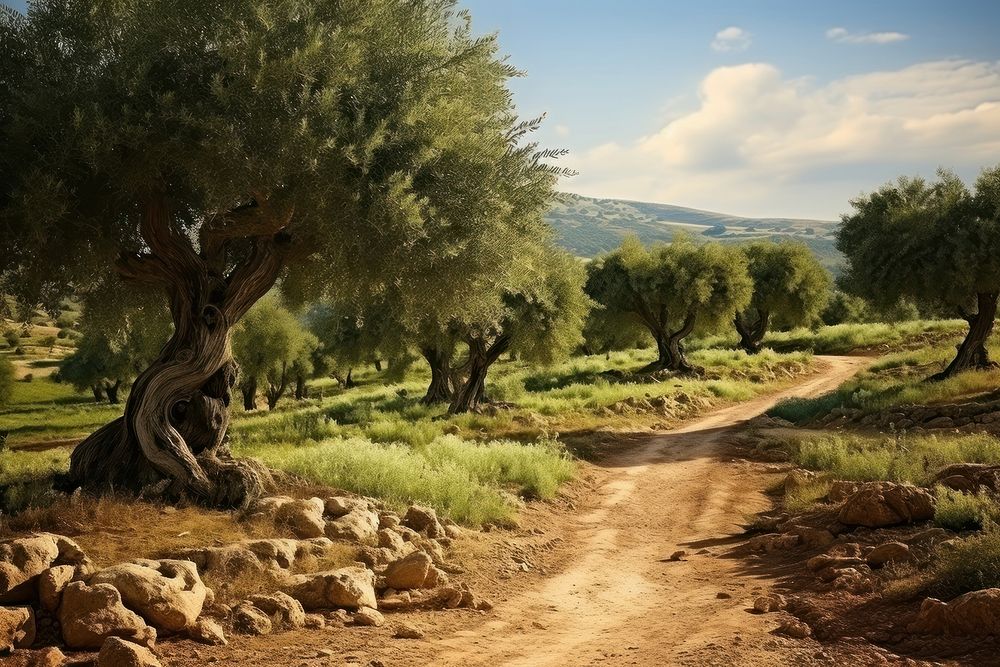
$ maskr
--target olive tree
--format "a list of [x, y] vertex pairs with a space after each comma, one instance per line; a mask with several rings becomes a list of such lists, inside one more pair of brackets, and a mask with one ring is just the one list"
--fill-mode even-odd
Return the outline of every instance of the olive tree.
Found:
[[[377, 292], [390, 283], [406, 292], [408, 303], [443, 301], [462, 265], [443, 262], [465, 240], [457, 216], [448, 216], [451, 169], [507, 154], [513, 113], [506, 80], [517, 72], [496, 55], [496, 38], [475, 39], [453, 2], [277, 0], [132, 0], [96, 4], [88, 0], [41, 0], [30, 4], [26, 18], [4, 14], [0, 24], [0, 218], [0, 291], [31, 303], [52, 303], [70, 286], [82, 291], [113, 270], [128, 281], [158, 288], [167, 298], [175, 330], [156, 361], [135, 380], [123, 417], [99, 430], [73, 451], [69, 485], [191, 496], [208, 504], [241, 505], [263, 492], [267, 473], [257, 464], [232, 458], [226, 444], [229, 397], [237, 376], [229, 345], [231, 329], [283, 274], [289, 284], [313, 280], [361, 294]], [[434, 183], [449, 193], [437, 210], [425, 193]], [[491, 151], [470, 154], [460, 137], [473, 135]], [[469, 168], [468, 174], [497, 173]]]
[[13, 392], [13, 388], [15, 377], [15, 373], [14, 366], [9, 359], [7, 354], [0, 356], [0, 406], [3, 406], [10, 402]]
[[587, 294], [605, 309], [607, 315], [625, 323], [638, 323], [645, 327], [655, 342], [658, 357], [643, 370], [667, 370], [687, 372], [694, 370], [684, 354], [683, 340], [693, 332], [715, 332], [732, 322], [737, 312], [743, 311], [750, 303], [752, 288], [744, 255], [738, 248], [717, 243], [696, 244], [684, 237], [669, 244], [645, 248], [637, 239], [629, 237], [618, 249], [595, 260], [587, 282]]
[[746, 257], [753, 290], [749, 306], [736, 314], [734, 322], [740, 338], [739, 346], [750, 354], [760, 352], [769, 324], [775, 323], [787, 327], [809, 324], [819, 316], [829, 299], [832, 282], [830, 275], [807, 246], [803, 243], [762, 241], [740, 247]]
[[941, 170], [933, 183], [920, 178], [904, 178], [851, 201], [854, 212], [844, 215], [836, 246], [847, 256], [848, 265], [843, 281], [849, 290], [870, 300], [878, 307], [892, 306], [901, 299], [910, 299], [931, 311], [955, 313], [968, 321], [969, 329], [954, 358], [934, 379], [944, 379], [966, 369], [992, 367], [987, 345], [995, 321], [1000, 290], [1000, 166], [981, 172], [973, 192], [953, 173]]

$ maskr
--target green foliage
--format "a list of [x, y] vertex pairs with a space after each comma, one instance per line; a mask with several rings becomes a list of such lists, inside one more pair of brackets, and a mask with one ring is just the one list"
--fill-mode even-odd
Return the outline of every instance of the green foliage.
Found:
[[938, 547], [932, 573], [933, 581], [931, 592], [937, 596], [946, 599], [971, 591], [1000, 586], [1000, 532], [995, 527], [955, 543]]
[[1000, 521], [1000, 503], [994, 495], [987, 491], [976, 493], [965, 493], [947, 488], [940, 485], [935, 488], [936, 501], [934, 521], [937, 525], [944, 528], [957, 531], [979, 529], [995, 525]]
[[9, 403], [13, 393], [13, 388], [15, 376], [14, 368], [7, 355], [2, 355], [0, 358], [0, 407]]
[[753, 284], [753, 294], [747, 310], [742, 313], [743, 317], [752, 320], [763, 315], [773, 318], [773, 324], [786, 328], [811, 324], [826, 305], [832, 281], [829, 274], [805, 245], [793, 242], [755, 242], [741, 247], [747, 259], [749, 273]]

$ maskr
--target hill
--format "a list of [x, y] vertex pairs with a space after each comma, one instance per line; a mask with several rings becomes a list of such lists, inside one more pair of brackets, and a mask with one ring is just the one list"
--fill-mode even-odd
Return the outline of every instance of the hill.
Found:
[[834, 234], [839, 222], [818, 220], [783, 218], [748, 218], [671, 205], [612, 199], [599, 199], [564, 193], [546, 216], [555, 229], [560, 244], [579, 256], [590, 257], [612, 249], [628, 234], [636, 234], [644, 243], [669, 242], [677, 232], [686, 232], [695, 239], [737, 242], [765, 239], [779, 240], [794, 239], [806, 243], [817, 255], [827, 268], [836, 271], [843, 260], [834, 244]]

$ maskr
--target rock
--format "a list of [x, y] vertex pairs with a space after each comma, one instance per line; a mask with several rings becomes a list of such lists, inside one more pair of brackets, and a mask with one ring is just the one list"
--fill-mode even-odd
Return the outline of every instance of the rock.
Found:
[[687, 555], [685, 550], [677, 550], [670, 555], [668, 560], [673, 562], [679, 561]]
[[761, 614], [785, 610], [787, 603], [783, 595], [777, 594], [771, 594], [769, 595], [756, 598], [753, 606], [754, 612]]
[[192, 639], [201, 643], [212, 645], [227, 645], [228, 643], [221, 625], [213, 619], [207, 618], [201, 618], [188, 628], [188, 636]]
[[51, 567], [59, 565], [70, 565], [82, 576], [92, 572], [92, 564], [76, 543], [66, 537], [49, 533], [39, 533], [27, 537], [8, 540], [0, 542], [0, 604], [34, 601], [37, 590], [36, 583], [41, 574]]
[[322, 557], [334, 544], [324, 536], [306, 540], [286, 538], [247, 540], [223, 546], [204, 547], [178, 550], [174, 554], [175, 558], [193, 561], [202, 573], [209, 571], [227, 577], [233, 577], [247, 573], [285, 573], [294, 566], [297, 561], [314, 557]]
[[1000, 588], [990, 588], [964, 594], [947, 603], [933, 598], [925, 599], [915, 621], [909, 626], [908, 631], [917, 633], [971, 636], [1000, 635]]
[[315, 613], [305, 614], [305, 627], [311, 629], [322, 629], [326, 627], [326, 619], [320, 614]]
[[49, 568], [40, 575], [38, 581], [38, 593], [39, 601], [43, 609], [54, 613], [60, 604], [63, 591], [75, 576], [76, 568], [70, 565], [62, 565]]
[[353, 621], [356, 625], [365, 626], [379, 627], [383, 625], [385, 621], [384, 616], [377, 610], [366, 607], [362, 607], [353, 615]]
[[35, 616], [31, 607], [14, 607], [10, 608], [0, 607], [0, 654], [18, 648], [29, 648], [34, 641], [35, 637]]
[[65, 587], [58, 615], [64, 640], [67, 646], [76, 649], [99, 649], [108, 637], [119, 637], [149, 647], [155, 643], [156, 631], [147, 625], [141, 617], [124, 606], [121, 595], [115, 587], [106, 583], [100, 583], [90, 586], [82, 582], [72, 582]]
[[444, 526], [445, 532], [447, 536], [452, 539], [458, 539], [464, 535], [463, 530], [459, 526], [450, 524]]
[[326, 522], [323, 517], [325, 508], [324, 501], [318, 498], [310, 498], [308, 499], [291, 500], [281, 504], [275, 512], [274, 519], [276, 523], [287, 525], [297, 537], [304, 539], [324, 536]]
[[405, 623], [401, 623], [395, 627], [394, 638], [411, 639], [419, 639], [423, 638], [425, 633], [419, 628], [411, 624]]
[[826, 497], [827, 501], [833, 503], [838, 503], [842, 502], [855, 493], [863, 486], [858, 482], [837, 480], [832, 483]]
[[887, 564], [894, 563], [910, 562], [913, 558], [911, 551], [907, 545], [899, 542], [891, 542], [880, 545], [866, 555], [866, 563], [871, 567], [881, 567]]
[[161, 630], [179, 632], [192, 625], [201, 613], [207, 594], [194, 562], [182, 560], [154, 560], [138, 559], [131, 562], [115, 565], [98, 572], [90, 580], [91, 584], [110, 584], [118, 590], [126, 607], [140, 614], [148, 623]]
[[429, 537], [433, 538], [445, 536], [445, 532], [439, 521], [435, 511], [431, 508], [416, 505], [412, 505], [408, 509], [402, 520], [402, 524], [418, 532], [422, 532]]
[[397, 558], [404, 556], [412, 552], [415, 548], [413, 545], [403, 540], [402, 536], [395, 531], [387, 529], [380, 529], [377, 534], [377, 543], [380, 548], [386, 549]]
[[232, 627], [234, 632], [241, 634], [252, 635], [256, 636], [261, 635], [266, 635], [272, 632], [273, 626], [270, 617], [262, 611], [248, 602], [242, 602], [233, 610], [232, 617]]
[[325, 507], [325, 515], [338, 518], [358, 509], [366, 511], [369, 510], [369, 503], [361, 499], [346, 497], [330, 497], [325, 499], [324, 503]]
[[158, 659], [149, 649], [131, 642], [115, 637], [109, 637], [102, 645], [98, 656], [97, 667], [162, 667]]
[[1000, 466], [969, 463], [957, 463], [945, 467], [936, 473], [934, 481], [955, 490], [973, 493], [984, 487], [995, 492], [1000, 490]]
[[791, 620], [780, 625], [775, 631], [775, 633], [785, 635], [793, 638], [802, 639], [810, 637], [812, 633], [811, 629], [806, 623], [796, 620]]
[[732, 595], [727, 592], [721, 591], [716, 594], [716, 598], [721, 600], [730, 599], [732, 598]]
[[906, 544], [913, 545], [922, 545], [935, 543], [950, 539], [952, 535], [947, 530], [938, 527], [934, 527], [913, 534], [903, 540]]
[[807, 568], [815, 572], [832, 568], [837, 568], [852, 567], [862, 563], [861, 558], [850, 556], [839, 556], [827, 554], [822, 554], [809, 559], [806, 563]]
[[4, 667], [62, 667], [68, 658], [57, 647], [46, 647], [38, 650], [22, 649], [15, 650], [5, 657], [3, 663]]
[[387, 587], [399, 590], [410, 589], [429, 588], [433, 587], [434, 582], [428, 585], [428, 578], [433, 567], [432, 558], [422, 551], [416, 551], [390, 564], [384, 574]]
[[833, 535], [829, 530], [804, 526], [793, 526], [790, 531], [798, 537], [800, 543], [809, 548], [815, 548], [826, 547], [833, 543], [835, 539]]
[[270, 594], [260, 594], [251, 596], [248, 600], [251, 604], [267, 614], [271, 619], [272, 623], [275, 628], [289, 629], [303, 627], [305, 623], [305, 612], [301, 603], [292, 597], [282, 592], [277, 592]]
[[377, 608], [377, 602], [374, 589], [375, 573], [363, 567], [351, 566], [332, 571], [294, 575], [287, 580], [284, 587], [286, 593], [300, 602], [305, 609], [320, 609], [334, 607], [353, 609], [364, 607]]
[[931, 419], [923, 423], [921, 427], [927, 429], [954, 428], [955, 424], [954, 420], [950, 417], [944, 416], [940, 416]]
[[352, 511], [326, 524], [326, 537], [333, 539], [342, 539], [372, 545], [378, 543], [379, 518], [375, 513], [359, 508]]
[[392, 512], [388, 512], [384, 511], [379, 513], [379, 529], [392, 529], [401, 525], [401, 521], [398, 515]]
[[870, 528], [885, 527], [928, 520], [934, 517], [934, 498], [929, 492], [921, 488], [888, 482], [876, 482], [866, 484], [846, 500], [838, 515], [838, 521], [849, 526], [865, 526]]

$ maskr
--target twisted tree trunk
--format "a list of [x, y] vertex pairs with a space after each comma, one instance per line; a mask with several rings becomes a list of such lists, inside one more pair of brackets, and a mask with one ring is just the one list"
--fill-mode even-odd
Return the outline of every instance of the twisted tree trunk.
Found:
[[749, 354], [757, 354], [762, 350], [764, 337], [767, 331], [769, 321], [770, 313], [764, 310], [756, 310], [756, 320], [750, 322], [746, 314], [737, 314], [735, 318], [735, 326], [740, 337], [739, 347]]
[[121, 384], [121, 380], [117, 379], [114, 383], [106, 382], [104, 389], [106, 395], [109, 403], [115, 405], [119, 403], [119, 392]]
[[308, 393], [306, 379], [302, 373], [296, 375], [296, 382], [294, 395], [295, 395], [296, 400], [302, 400], [306, 398]]
[[963, 342], [958, 346], [956, 356], [944, 371], [928, 378], [933, 381], [944, 380], [964, 370], [994, 368], [998, 365], [990, 359], [987, 344], [993, 328], [997, 312], [999, 294], [995, 292], [977, 294], [977, 313], [966, 317], [969, 324], [969, 330]]
[[[150, 252], [137, 255], [123, 255], [117, 268], [125, 278], [163, 287], [169, 296], [174, 332], [155, 362], [138, 376], [127, 399], [124, 416], [99, 429], [74, 449], [65, 487], [81, 487], [97, 493], [129, 491], [171, 499], [186, 495], [206, 504], [221, 506], [246, 506], [263, 492], [269, 479], [266, 469], [253, 461], [233, 459], [226, 444], [230, 401], [238, 370], [230, 351], [230, 329], [275, 282], [282, 265], [282, 250], [288, 238], [281, 232], [290, 218], [276, 218], [260, 200], [202, 224], [199, 253], [181, 228], [175, 222], [164, 195], [153, 195], [144, 204], [139, 228]], [[253, 248], [227, 273], [227, 249], [231, 240], [249, 239]]]
[[455, 389], [449, 409], [449, 414], [456, 414], [479, 410], [480, 405], [485, 399], [485, 382], [489, 368], [505, 351], [509, 349], [512, 341], [510, 336], [501, 334], [491, 344], [487, 344], [483, 339], [476, 337], [470, 337], [467, 341], [469, 349], [469, 356], [464, 366], [466, 373], [465, 380]]
[[243, 399], [243, 406], [245, 411], [253, 411], [257, 409], [256, 400], [258, 386], [256, 377], [251, 377], [241, 382], [240, 389]]
[[451, 383], [451, 351], [442, 347], [432, 346], [423, 346], [420, 351], [430, 367], [431, 371], [431, 381], [421, 403], [428, 405], [439, 403], [450, 402], [453, 394]]
[[104, 391], [102, 386], [98, 383], [91, 386], [92, 392], [95, 399], [95, 402], [100, 403], [104, 398]]

